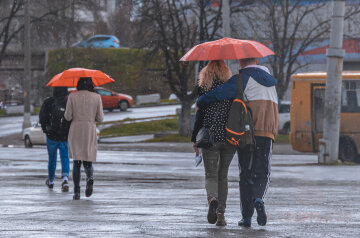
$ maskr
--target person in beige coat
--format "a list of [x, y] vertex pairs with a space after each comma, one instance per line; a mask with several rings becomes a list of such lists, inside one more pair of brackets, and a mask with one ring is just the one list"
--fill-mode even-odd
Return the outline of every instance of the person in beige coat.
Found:
[[67, 121], [71, 121], [71, 123], [68, 140], [69, 148], [69, 157], [73, 159], [74, 200], [80, 200], [80, 192], [81, 164], [83, 164], [87, 179], [86, 191], [85, 192], [86, 197], [90, 197], [93, 191], [93, 185], [94, 181], [93, 176], [93, 168], [92, 163], [96, 162], [97, 150], [97, 143], [96, 122], [102, 122], [104, 117], [102, 103], [100, 95], [95, 93], [93, 83], [91, 78], [80, 78], [77, 85], [77, 92], [71, 93], [68, 99], [65, 114], [64, 116]]

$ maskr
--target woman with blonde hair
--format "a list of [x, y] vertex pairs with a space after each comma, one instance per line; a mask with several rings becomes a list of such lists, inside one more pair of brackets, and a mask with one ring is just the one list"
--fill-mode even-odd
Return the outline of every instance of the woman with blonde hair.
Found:
[[[204, 127], [209, 129], [214, 138], [214, 143], [212, 147], [202, 149], [205, 171], [205, 184], [209, 208], [207, 218], [209, 223], [219, 226], [225, 226], [226, 222], [224, 216], [228, 191], [228, 170], [235, 152], [234, 148], [226, 142], [225, 135], [225, 127], [227, 122], [232, 100], [224, 100], [212, 104], [205, 108], [197, 111], [196, 120], [192, 137], [193, 146], [198, 156], [199, 152], [196, 146], [196, 137], [201, 127]], [[231, 71], [226, 65], [224, 61], [217, 60], [219, 61], [210, 61], [207, 66], [203, 68], [199, 74], [199, 79], [198, 83], [199, 89], [199, 96], [206, 93], [227, 81], [231, 76]]]

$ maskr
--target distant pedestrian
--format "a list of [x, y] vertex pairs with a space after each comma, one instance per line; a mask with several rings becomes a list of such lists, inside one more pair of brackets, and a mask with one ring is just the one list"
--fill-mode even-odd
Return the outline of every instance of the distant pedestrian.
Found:
[[[242, 149], [238, 149], [238, 153], [240, 174], [240, 195], [242, 219], [238, 224], [239, 226], [250, 227], [255, 208], [257, 212], [257, 221], [259, 225], [264, 226], [267, 222], [267, 216], [265, 210], [264, 200], [270, 181], [270, 173], [271, 169], [270, 164], [272, 153], [273, 143], [278, 131], [278, 98], [276, 88], [277, 80], [272, 76], [267, 68], [257, 64], [257, 58], [240, 59], [240, 64], [241, 68], [240, 72], [242, 79], [245, 98], [248, 100], [248, 105], [252, 113], [256, 146], [254, 153], [249, 145]], [[213, 105], [220, 100], [232, 99], [236, 97], [237, 76], [233, 76], [230, 80], [208, 93], [203, 95], [198, 100], [196, 105], [200, 108], [204, 108], [209, 105]], [[248, 179], [246, 171], [250, 164], [252, 153], [253, 157], [251, 180]]]
[[68, 89], [65, 87], [55, 87], [53, 91], [53, 97], [47, 98], [41, 107], [39, 116], [39, 120], [43, 131], [46, 135], [47, 139], [47, 148], [49, 157], [48, 168], [48, 179], [46, 180], [46, 184], [51, 190], [54, 185], [55, 175], [57, 160], [57, 152], [59, 148], [61, 161], [62, 169], [62, 191], [68, 192], [69, 188], [68, 180], [70, 167], [69, 160], [68, 149], [68, 145], [67, 141], [69, 130], [70, 124], [64, 119], [64, 115], [66, 107], [67, 101]]
[[77, 92], [71, 93], [68, 99], [65, 115], [65, 119], [71, 122], [69, 137], [69, 152], [70, 158], [74, 158], [73, 159], [74, 200], [80, 200], [80, 189], [81, 167], [82, 163], [87, 177], [86, 189], [85, 193], [86, 197], [90, 197], [93, 191], [93, 185], [94, 181], [93, 174], [93, 168], [92, 163], [96, 162], [97, 152], [97, 141], [96, 122], [102, 122], [104, 117], [101, 98], [99, 94], [95, 93], [93, 83], [91, 78], [85, 77], [79, 79], [77, 86]]
[[[205, 184], [209, 208], [207, 218], [209, 223], [219, 226], [226, 226], [225, 215], [224, 217], [228, 192], [228, 170], [236, 149], [226, 142], [225, 133], [225, 128], [228, 118], [232, 100], [222, 100], [208, 106], [208, 107], [198, 110], [196, 117], [195, 127], [192, 136], [193, 146], [197, 154], [199, 153], [195, 143], [197, 134], [202, 127], [208, 128], [214, 137], [214, 143], [212, 147], [202, 149], [205, 171]], [[227, 81], [231, 76], [231, 72], [230, 70], [223, 61], [210, 61], [207, 66], [202, 69], [199, 75], [199, 94], [202, 95]]]

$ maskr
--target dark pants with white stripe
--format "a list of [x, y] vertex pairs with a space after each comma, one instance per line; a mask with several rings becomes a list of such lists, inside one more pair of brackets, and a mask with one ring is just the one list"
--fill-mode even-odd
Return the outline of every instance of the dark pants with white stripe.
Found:
[[253, 216], [254, 210], [254, 200], [258, 198], [264, 199], [266, 192], [270, 182], [270, 171], [271, 169], [270, 164], [272, 153], [273, 142], [271, 138], [263, 137], [255, 137], [256, 143], [256, 147], [253, 156], [253, 161], [252, 172], [248, 171], [251, 154], [250, 151], [250, 147], [246, 147], [243, 149], [238, 149], [239, 164], [240, 176], [240, 180], [239, 184], [240, 188], [240, 204], [242, 216], [244, 218], [248, 218]]

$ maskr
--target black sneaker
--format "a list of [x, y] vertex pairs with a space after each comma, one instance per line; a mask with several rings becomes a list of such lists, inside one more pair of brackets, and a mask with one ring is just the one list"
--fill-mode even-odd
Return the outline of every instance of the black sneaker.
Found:
[[258, 198], [257, 198], [254, 203], [254, 206], [257, 212], [257, 223], [261, 226], [265, 226], [267, 222], [267, 217], [266, 215], [264, 203], [262, 199]]
[[68, 192], [69, 190], [69, 185], [67, 180], [64, 180], [62, 183], [61, 188], [62, 186], [62, 191], [64, 192]]
[[46, 180], [46, 185], [47, 185], [49, 189], [53, 189], [54, 185], [55, 184], [49, 184], [49, 179]]
[[238, 222], [238, 226], [245, 227], [251, 227], [251, 218], [244, 218]]
[[214, 197], [209, 200], [209, 205], [207, 218], [209, 223], [211, 224], [215, 224], [217, 220], [217, 215], [216, 211], [218, 206], [218, 202], [216, 198]]
[[93, 189], [93, 185], [94, 181], [93, 179], [89, 179], [87, 182], [86, 189], [85, 193], [86, 197], [90, 197], [92, 195]]

